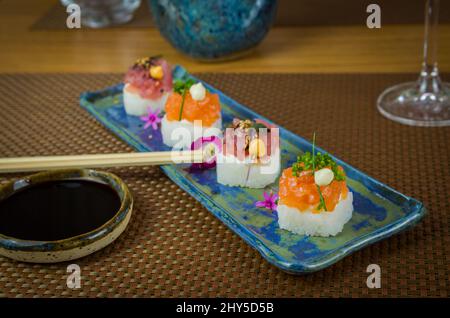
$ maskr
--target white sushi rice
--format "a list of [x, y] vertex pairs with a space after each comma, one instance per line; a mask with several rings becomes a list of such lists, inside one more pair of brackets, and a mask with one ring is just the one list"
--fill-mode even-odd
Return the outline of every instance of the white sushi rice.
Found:
[[123, 97], [125, 110], [128, 115], [139, 116], [147, 115], [149, 111], [154, 112], [158, 110], [162, 110], [164, 107], [168, 97], [169, 93], [165, 93], [158, 99], [153, 100], [141, 97], [138, 93], [130, 92], [127, 88], [131, 85], [127, 83], [123, 89]]
[[279, 227], [300, 235], [319, 236], [334, 236], [342, 231], [345, 224], [351, 219], [353, 210], [353, 196], [351, 192], [348, 191], [347, 198], [339, 202], [333, 211], [323, 211], [319, 213], [314, 213], [310, 211], [299, 211], [298, 209], [284, 205], [278, 205], [277, 211]]
[[171, 121], [167, 119], [167, 115], [165, 115], [161, 122], [161, 132], [163, 141], [165, 145], [179, 149], [190, 149], [192, 142], [202, 137], [221, 136], [222, 121], [221, 117], [209, 127], [202, 126], [200, 121], [193, 123], [184, 119], [180, 121]]
[[270, 161], [267, 163], [251, 163], [249, 158], [243, 161], [231, 155], [224, 156], [222, 153], [218, 154], [217, 159], [217, 182], [229, 186], [236, 186], [254, 188], [263, 188], [276, 180], [280, 172], [280, 153], [279, 148], [274, 154], [270, 156]]

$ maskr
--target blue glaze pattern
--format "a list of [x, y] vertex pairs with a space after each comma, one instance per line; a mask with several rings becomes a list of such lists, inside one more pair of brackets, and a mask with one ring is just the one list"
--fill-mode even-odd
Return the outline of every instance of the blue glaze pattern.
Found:
[[[200, 202], [213, 214], [249, 244], [260, 252], [262, 256], [272, 264], [288, 272], [296, 274], [313, 272], [327, 267], [353, 252], [382, 239], [386, 238], [415, 224], [425, 215], [426, 210], [421, 202], [406, 196], [368, 176], [335, 157], [332, 157], [346, 170], [348, 187], [354, 194], [354, 210], [352, 219], [346, 224], [343, 231], [336, 236], [328, 238], [300, 236], [278, 228], [277, 214], [254, 206], [254, 202], [262, 198], [263, 191], [277, 191], [278, 183], [273, 184], [264, 189], [254, 189], [224, 186], [216, 182], [216, 173], [214, 169], [206, 171], [190, 173], [185, 165], [172, 165], [162, 166], [163, 171], [177, 184]], [[83, 93], [80, 99], [81, 106], [88, 110], [95, 118], [138, 151], [158, 151], [171, 150], [162, 143], [160, 131], [143, 130], [141, 121], [137, 117], [127, 116], [123, 108], [122, 97], [123, 84], [120, 84], [100, 91]], [[311, 150], [311, 143], [285, 129], [280, 127], [282, 155], [282, 170], [294, 162], [298, 154]], [[247, 118], [260, 118], [270, 121], [228, 97], [206, 83], [203, 83], [211, 92], [219, 94], [222, 106], [223, 125], [228, 125], [234, 117]], [[174, 70], [174, 78], [195, 78], [187, 73], [182, 67], [177, 66]], [[323, 149], [317, 148], [320, 152], [327, 153]]]
[[149, 5], [155, 22], [163, 36], [178, 50], [194, 58], [210, 60], [227, 58], [238, 54], [256, 46], [266, 35], [269, 30], [276, 13], [277, 0], [149, 0]]

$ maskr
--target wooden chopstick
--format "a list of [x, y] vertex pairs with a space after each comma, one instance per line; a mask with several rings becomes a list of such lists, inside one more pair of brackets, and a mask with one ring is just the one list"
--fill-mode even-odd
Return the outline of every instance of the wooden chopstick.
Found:
[[81, 155], [59, 156], [44, 156], [28, 157], [6, 158], [0, 159], [0, 173], [26, 172], [30, 171], [51, 170], [57, 169], [76, 168], [116, 167], [127, 166], [136, 166], [157, 165], [202, 162], [202, 150], [194, 151], [178, 151], [156, 152], [127, 153], [107, 154]]

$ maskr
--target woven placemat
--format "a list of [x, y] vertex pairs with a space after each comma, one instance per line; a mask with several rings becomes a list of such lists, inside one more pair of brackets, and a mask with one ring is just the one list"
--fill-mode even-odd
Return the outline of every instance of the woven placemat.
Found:
[[[208, 296], [241, 297], [305, 297], [367, 297], [388, 296], [448, 297], [450, 268], [449, 212], [450, 172], [450, 128], [417, 128], [399, 125], [378, 115], [374, 104], [377, 96], [387, 86], [415, 78], [415, 75], [363, 75], [197, 74], [202, 78], [231, 96], [294, 132], [309, 139], [315, 130], [318, 134], [318, 144], [354, 166], [401, 191], [424, 202], [429, 212], [422, 222], [412, 229], [370, 246], [319, 272], [305, 276], [292, 276], [267, 263], [259, 254], [228, 229], [197, 202], [173, 183], [156, 167], [108, 169], [123, 178], [134, 194], [135, 210], [128, 228], [118, 240], [103, 250], [75, 262], [81, 267], [82, 288], [72, 290], [66, 287], [66, 263], [51, 265], [30, 265], [0, 257], [0, 295], [10, 297], [93, 296], [144, 296], [191, 297]], [[79, 93], [88, 90], [96, 90], [121, 81], [121, 74], [36, 75], [0, 75], [0, 156], [49, 155], [124, 152], [133, 150], [106, 130], [78, 105]], [[381, 289], [368, 289], [366, 268], [371, 263], [380, 264], [382, 272]], [[0, 175], [0, 184], [19, 175]]]

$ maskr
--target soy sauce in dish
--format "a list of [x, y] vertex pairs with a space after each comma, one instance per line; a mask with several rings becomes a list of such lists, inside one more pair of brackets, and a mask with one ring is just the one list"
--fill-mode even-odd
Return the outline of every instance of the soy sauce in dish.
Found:
[[81, 180], [70, 180], [50, 181], [36, 184], [25, 188], [0, 201], [0, 234], [23, 240], [54, 241], [68, 238], [89, 232], [103, 225], [119, 211], [121, 203], [118, 194], [108, 185], [98, 182], [80, 179]]

